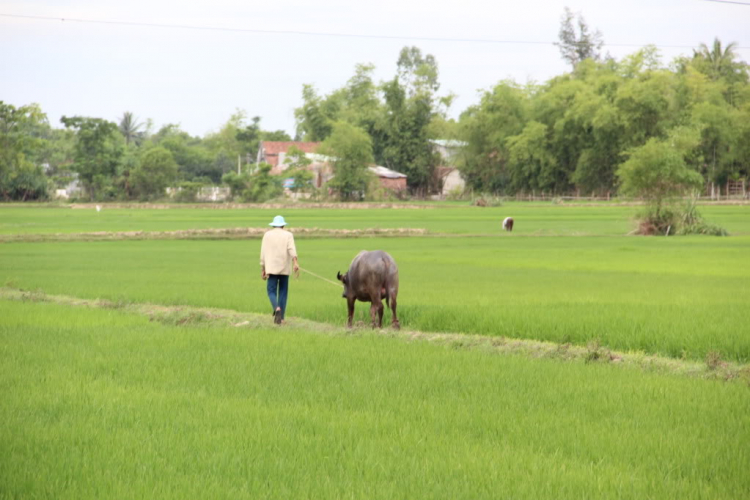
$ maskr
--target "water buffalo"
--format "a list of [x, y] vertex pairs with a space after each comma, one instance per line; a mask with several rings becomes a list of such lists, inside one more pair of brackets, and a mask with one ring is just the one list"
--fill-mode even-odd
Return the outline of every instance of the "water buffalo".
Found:
[[353, 259], [347, 272], [343, 275], [338, 271], [337, 278], [343, 283], [344, 287], [342, 296], [347, 299], [348, 309], [348, 327], [352, 326], [355, 300], [366, 302], [371, 302], [370, 313], [373, 327], [382, 328], [382, 323], [384, 308], [382, 302], [383, 298], [392, 311], [392, 327], [398, 329], [400, 325], [396, 313], [398, 288], [398, 269], [394, 260], [387, 252], [379, 251], [362, 251]]
[[503, 222], [502, 225], [503, 229], [510, 232], [513, 230], [514, 221], [512, 217], [506, 217]]

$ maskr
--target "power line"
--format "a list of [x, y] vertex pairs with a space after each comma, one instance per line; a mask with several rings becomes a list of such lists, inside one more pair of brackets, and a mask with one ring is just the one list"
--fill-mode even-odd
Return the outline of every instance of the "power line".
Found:
[[[71, 18], [10, 14], [0, 13], [0, 17], [82, 23], [157, 28], [195, 30], [280, 35], [293, 35], [329, 37], [375, 39], [447, 42], [502, 44], [549, 45], [555, 45], [557, 42], [540, 41], [458, 38], [430, 37], [421, 37], [394, 35], [362, 34], [302, 31], [294, 30], [267, 30], [247, 28], [236, 28], [152, 23]], [[614, 47], [642, 47], [646, 45], [653, 45], [659, 48], [693, 49], [697, 45], [672, 45], [604, 43], [603, 46]], [[735, 49], [750, 49], [750, 47], [735, 47]]]
[[750, 3], [734, 1], [730, 0], [703, 0], [703, 1], [719, 3], [735, 4], [740, 5], [750, 6]]

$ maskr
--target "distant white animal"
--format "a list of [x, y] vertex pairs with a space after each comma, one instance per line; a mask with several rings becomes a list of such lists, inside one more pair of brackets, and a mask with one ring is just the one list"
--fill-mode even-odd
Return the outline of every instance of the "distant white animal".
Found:
[[514, 221], [512, 217], [506, 217], [503, 222], [502, 225], [503, 229], [510, 232], [513, 230]]
[[101, 207], [100, 205], [96, 205], [96, 211], [99, 212], [101, 211]]

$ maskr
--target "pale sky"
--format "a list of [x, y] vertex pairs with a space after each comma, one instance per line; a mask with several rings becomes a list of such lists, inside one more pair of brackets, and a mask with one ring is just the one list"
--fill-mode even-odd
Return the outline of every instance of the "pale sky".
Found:
[[[302, 84], [313, 84], [322, 95], [345, 85], [358, 63], [374, 63], [377, 83], [394, 77], [400, 48], [413, 45], [437, 59], [441, 94], [451, 92], [458, 95], [449, 113], [453, 118], [478, 101], [479, 93], [506, 79], [543, 82], [568, 70], [554, 45], [565, 5], [583, 15], [590, 28], [602, 31], [606, 51], [618, 59], [649, 43], [659, 46], [664, 63], [718, 37], [724, 43], [737, 42], [741, 58], [750, 62], [750, 0], [744, 5], [696, 0], [635, 0], [615, 2], [599, 0], [465, 0], [461, 1], [387, 0], [376, 1], [345, 0], [185, 0], [172, 2], [161, 0], [57, 0], [0, 0], [0, 99], [16, 106], [38, 102], [56, 128], [62, 115], [92, 116], [118, 122], [125, 110], [133, 112], [141, 121], [152, 119], [156, 128], [174, 122], [191, 134], [201, 136], [219, 129], [237, 109], [262, 118], [261, 125], [266, 130], [283, 129], [293, 136], [295, 128], [293, 110], [301, 105]], [[116, 24], [111, 22], [221, 28], [237, 31], [222, 31]], [[319, 36], [278, 32], [283, 31], [327, 34]], [[8, 15], [56, 18], [50, 20]], [[346, 37], [333, 34], [369, 36]]]

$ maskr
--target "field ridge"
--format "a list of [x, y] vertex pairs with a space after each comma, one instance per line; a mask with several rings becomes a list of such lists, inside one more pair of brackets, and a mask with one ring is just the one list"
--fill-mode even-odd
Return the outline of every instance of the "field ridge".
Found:
[[[45, 233], [0, 235], [0, 243], [24, 242], [75, 241], [109, 241], [132, 240], [175, 240], [198, 239], [259, 239], [268, 231], [268, 227], [235, 227], [233, 228], [216, 228], [161, 231], [121, 231], [117, 232], [105, 231], [70, 233]], [[377, 228], [355, 229], [325, 229], [314, 227], [312, 228], [294, 228], [291, 232], [297, 236], [310, 237], [342, 238], [423, 236], [429, 234], [426, 228]]]
[[[292, 316], [282, 330], [341, 336], [362, 335], [372, 333], [408, 341], [422, 341], [457, 349], [473, 349], [501, 355], [515, 355], [530, 358], [543, 358], [569, 362], [606, 364], [691, 378], [731, 381], [742, 381], [750, 386], [750, 365], [723, 361], [715, 352], [708, 355], [706, 362], [700, 362], [635, 352], [614, 351], [596, 342], [584, 346], [526, 339], [517, 339], [458, 333], [427, 332], [415, 330], [372, 330], [361, 322], [352, 329]], [[268, 329], [271, 325], [271, 316], [262, 314], [223, 309], [186, 306], [172, 306], [148, 303], [116, 302], [104, 299], [86, 299], [62, 295], [52, 295], [36, 290], [32, 291], [0, 286], [0, 300], [53, 303], [67, 306], [122, 310], [129, 313], [148, 316], [152, 321], [179, 326], [228, 326], [247, 329]]]

